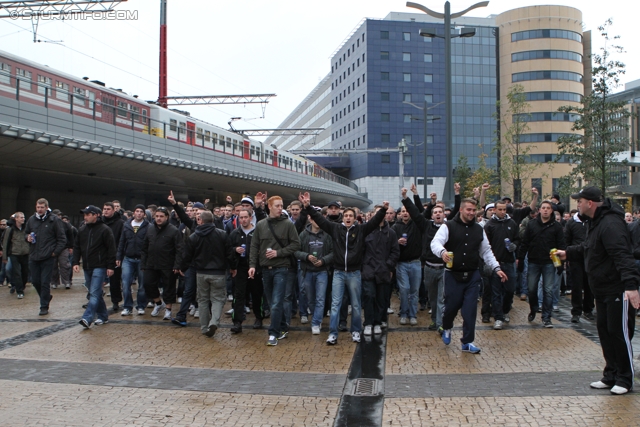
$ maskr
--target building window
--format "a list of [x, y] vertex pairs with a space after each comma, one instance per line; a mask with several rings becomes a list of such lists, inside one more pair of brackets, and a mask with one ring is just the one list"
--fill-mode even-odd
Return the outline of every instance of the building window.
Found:
[[388, 113], [381, 113], [381, 122], [390, 122], [390, 114]]
[[403, 32], [403, 40], [406, 41], [410, 41], [411, 39], [411, 33], [409, 32]]
[[424, 97], [424, 101], [428, 103], [433, 103], [433, 95], [429, 94], [425, 94]]
[[581, 117], [579, 114], [574, 114], [558, 112], [533, 112], [535, 113], [513, 115], [512, 121], [527, 122], [550, 121], [555, 121], [574, 122]]
[[430, 37], [422, 37], [423, 41], [427, 43], [431, 43], [432, 42], [432, 38]]
[[409, 93], [404, 93], [403, 96], [403, 102], [411, 102], [412, 98], [411, 99], [411, 94]]
[[381, 101], [389, 101], [390, 99], [390, 93], [388, 92], [382, 92], [381, 95]]
[[427, 138], [427, 144], [433, 144], [433, 137], [432, 135], [428, 135]]
[[551, 91], [541, 91], [537, 92], [531, 92], [525, 93], [525, 101], [551, 100], [557, 100], [574, 102], [578, 103], [582, 101], [582, 95], [575, 93], [571, 92]]
[[431, 74], [424, 74], [424, 82], [427, 83], [432, 83], [433, 81], [433, 75]]
[[9, 84], [10, 84], [11, 78], [11, 65], [4, 63], [0, 62], [0, 83]]
[[383, 60], [389, 60], [389, 52], [387, 51], [381, 51], [380, 55], [380, 59]]
[[406, 82], [410, 82], [411, 80], [411, 74], [409, 73], [403, 73], [403, 81]]
[[364, 125], [365, 121], [365, 118], [366, 114], [362, 116], [362, 122]]
[[404, 164], [408, 165], [412, 164], [412, 156], [410, 155], [406, 155], [405, 153], [404, 158]]
[[384, 81], [388, 81], [390, 80], [389, 73], [390, 72], [381, 72], [381, 80]]
[[362, 81], [364, 84], [365, 80], [365, 74], [363, 74], [362, 77]]
[[433, 57], [432, 54], [424, 54], [424, 62], [429, 62], [429, 63], [433, 61]]
[[410, 62], [411, 60], [411, 54], [406, 52], [404, 52], [403, 55], [403, 61], [406, 62]]
[[381, 163], [385, 164], [383, 163], [389, 164], [390, 162], [390, 155], [388, 154], [382, 154], [381, 157]]
[[542, 178], [532, 178], [531, 181], [531, 187], [537, 189], [539, 194], [543, 194], [542, 191]]
[[[427, 156], [427, 164], [432, 165], [434, 162], [434, 156]], [[432, 179], [428, 179], [428, 185], [433, 185], [433, 181]]]
[[411, 123], [412, 115], [410, 114], [404, 114], [403, 117], [403, 122], [406, 123]]
[[531, 30], [512, 33], [512, 42], [523, 40], [533, 39], [538, 38], [558, 38], [576, 41], [582, 44], [582, 35], [573, 31], [553, 29], [540, 29], [538, 30]]
[[384, 143], [390, 143], [390, 134], [382, 134], [381, 137], [381, 142]]
[[405, 143], [410, 144], [412, 143], [412, 135], [410, 134], [405, 134], [404, 133], [403, 138], [405, 141]]
[[542, 71], [535, 71], [516, 73], [512, 74], [512, 82], [528, 81], [533, 80], [565, 80], [578, 82], [582, 84], [583, 78], [582, 74], [571, 72], [565, 71], [547, 70]]
[[380, 32], [381, 38], [381, 39], [388, 40], [389, 38], [389, 31], [382, 31]]
[[562, 50], [536, 50], [532, 51], [528, 51], [515, 53], [512, 54], [512, 62], [524, 61], [525, 60], [548, 59], [562, 59], [569, 60], [577, 62], [582, 63], [583, 58], [581, 54], [575, 52]]

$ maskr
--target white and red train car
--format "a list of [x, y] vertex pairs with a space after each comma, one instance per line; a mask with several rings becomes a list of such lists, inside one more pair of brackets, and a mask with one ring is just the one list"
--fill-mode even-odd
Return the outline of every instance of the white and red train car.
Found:
[[153, 102], [145, 102], [118, 89], [109, 88], [102, 82], [85, 78], [79, 78], [0, 50], [0, 96], [14, 99], [140, 132], [220, 152], [234, 156], [307, 175], [323, 178], [328, 180], [346, 183], [345, 179], [336, 175], [310, 160], [266, 145], [259, 141], [252, 140], [239, 133], [233, 132], [194, 118], [185, 112], [163, 108]]

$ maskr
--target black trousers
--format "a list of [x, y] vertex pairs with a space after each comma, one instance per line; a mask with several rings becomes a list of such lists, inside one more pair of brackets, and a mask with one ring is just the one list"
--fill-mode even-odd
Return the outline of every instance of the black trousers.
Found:
[[159, 288], [162, 279], [163, 292], [162, 297], [163, 301], [167, 304], [172, 304], [176, 302], [176, 283], [177, 277], [172, 270], [144, 270], [143, 276], [145, 292], [148, 299], [150, 301], [160, 297]]
[[111, 297], [110, 295], [111, 302], [115, 305], [123, 301], [122, 290], [122, 269], [123, 268], [119, 267], [114, 269], [114, 273], [109, 279], [110, 290]]
[[572, 287], [571, 300], [572, 307], [571, 312], [572, 315], [581, 315], [584, 313], [591, 313], [594, 308], [594, 297], [588, 282], [588, 277], [583, 264], [572, 260], [569, 264], [569, 274], [571, 278]]
[[482, 286], [483, 288], [482, 297], [481, 316], [492, 316], [492, 306], [493, 292], [491, 279], [483, 276], [481, 276]]
[[606, 365], [603, 371], [603, 377], [601, 381], [607, 384], [620, 386], [630, 390], [633, 385], [634, 372], [633, 367], [633, 350], [631, 345], [635, 324], [635, 311], [622, 293], [617, 295], [603, 296], [596, 296], [597, 328]]
[[[374, 326], [381, 325], [383, 312], [384, 312], [385, 317], [387, 308], [385, 301], [386, 293], [390, 294], [390, 284], [380, 283], [374, 279], [372, 280], [362, 280], [362, 305], [364, 312], [364, 326]], [[388, 288], [389, 292], [386, 291]]]
[[29, 272], [29, 255], [28, 254], [24, 255], [9, 255], [12, 265], [10, 283], [16, 290], [16, 294], [23, 294], [25, 289], [26, 283], [28, 282]]
[[248, 277], [248, 269], [239, 268], [234, 279], [233, 294], [233, 307], [234, 311], [232, 317], [234, 323], [238, 322], [242, 323], [244, 317], [247, 300], [247, 295], [250, 295], [253, 302], [253, 311], [257, 319], [263, 319], [262, 306], [263, 291], [262, 278], [262, 274], [256, 272], [253, 279]]

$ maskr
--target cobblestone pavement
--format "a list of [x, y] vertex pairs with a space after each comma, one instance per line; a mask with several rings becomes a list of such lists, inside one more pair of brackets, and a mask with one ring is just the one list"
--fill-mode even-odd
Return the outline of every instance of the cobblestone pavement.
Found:
[[[491, 324], [477, 322], [476, 341], [483, 353], [474, 356], [460, 351], [461, 318], [456, 319], [451, 346], [445, 346], [437, 333], [426, 329], [430, 319], [427, 311], [419, 311], [417, 326], [400, 325], [398, 315], [390, 315], [388, 332], [381, 337], [364, 337], [361, 345], [353, 344], [344, 333], [337, 346], [327, 346], [328, 318], [319, 337], [310, 334], [310, 327], [294, 319], [288, 337], [275, 347], [266, 347], [268, 318], [262, 330], [252, 330], [253, 315], [248, 313], [243, 334], [230, 334], [231, 318], [223, 315], [221, 326], [212, 339], [200, 334], [198, 319], [189, 318], [189, 327], [180, 328], [147, 313], [125, 317], [111, 312], [109, 324], [84, 330], [78, 323], [87, 292], [76, 279], [71, 290], [55, 289], [49, 316], [38, 316], [38, 297], [30, 285], [21, 301], [0, 286], [0, 418], [2, 425], [23, 426], [190, 426], [209, 425], [250, 426], [399, 425], [512, 425], [516, 426], [553, 425], [639, 425], [640, 403], [636, 393], [613, 398], [608, 391], [591, 390], [587, 384], [600, 378], [603, 362], [594, 322], [570, 323], [569, 298], [561, 298], [561, 311], [554, 314], [554, 329], [542, 328], [539, 316], [533, 323], [527, 322], [528, 304], [516, 299], [509, 324], [502, 331], [494, 331]], [[394, 296], [391, 303], [397, 311], [399, 300]], [[637, 335], [633, 343], [640, 349]]]

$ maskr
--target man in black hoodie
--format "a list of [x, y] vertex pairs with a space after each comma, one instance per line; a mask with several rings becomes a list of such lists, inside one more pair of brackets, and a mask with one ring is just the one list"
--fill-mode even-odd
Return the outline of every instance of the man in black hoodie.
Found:
[[[569, 274], [572, 282], [571, 297], [572, 308], [571, 311], [572, 316], [571, 323], [579, 323], [582, 314], [587, 320], [594, 320], [595, 318], [592, 312], [595, 306], [593, 294], [588, 283], [588, 278], [583, 260], [568, 261]], [[568, 220], [564, 230], [565, 239], [567, 247], [572, 246], [581, 245], [586, 239], [586, 222], [587, 218], [576, 212], [569, 221]]]
[[[114, 236], [116, 247], [118, 249], [125, 221], [122, 218], [121, 213], [117, 211], [113, 203], [111, 202], [105, 202], [103, 206], [102, 215], [102, 220], [111, 230]], [[114, 271], [114, 274], [109, 278], [110, 290], [110, 297], [113, 305], [112, 309], [114, 313], [120, 310], [119, 303], [123, 300], [122, 295], [122, 285], [121, 281], [122, 275], [122, 269], [117, 267]]]
[[594, 389], [610, 389], [611, 393], [617, 395], [625, 394], [632, 390], [634, 381], [633, 352], [631, 344], [635, 323], [635, 309], [640, 308], [640, 297], [638, 290], [640, 283], [640, 276], [634, 262], [629, 234], [624, 219], [624, 210], [609, 199], [602, 200], [602, 192], [596, 187], [587, 187], [570, 197], [578, 201], [578, 209], [581, 215], [588, 217], [586, 240], [580, 245], [572, 246], [557, 253], [560, 259], [583, 261], [589, 278], [589, 284], [594, 292], [596, 303], [598, 334], [606, 363], [601, 380], [590, 384]]
[[32, 283], [40, 297], [40, 310], [39, 315], [47, 315], [52, 297], [50, 293], [50, 285], [53, 266], [59, 254], [65, 249], [66, 241], [64, 227], [61, 221], [56, 215], [52, 214], [47, 199], [41, 198], [36, 201], [36, 212], [26, 221], [25, 234], [30, 245], [29, 262], [29, 268], [32, 279]]
[[217, 329], [225, 301], [226, 289], [225, 278], [226, 270], [230, 269], [231, 275], [236, 276], [235, 266], [236, 262], [232, 254], [230, 239], [224, 231], [217, 229], [213, 223], [213, 214], [209, 211], [200, 212], [201, 223], [187, 241], [181, 270], [184, 271], [193, 266], [197, 273], [197, 295], [199, 306], [205, 308], [211, 304], [211, 311], [203, 309], [200, 315], [201, 332], [208, 337], [212, 337]]
[[79, 264], [82, 259], [86, 286], [89, 290], [89, 301], [86, 309], [79, 323], [85, 328], [89, 328], [96, 317], [95, 324], [99, 326], [108, 322], [108, 314], [103, 295], [102, 286], [107, 277], [111, 277], [114, 273], [116, 257], [115, 241], [110, 228], [103, 223], [100, 215], [102, 211], [95, 206], [90, 205], [80, 211], [84, 216], [84, 224], [78, 232], [73, 253], [73, 268], [76, 273], [80, 272]]
[[551, 321], [552, 305], [552, 292], [555, 281], [555, 273], [561, 274], [561, 267], [555, 268], [550, 258], [550, 249], [566, 249], [562, 225], [555, 220], [551, 201], [543, 201], [540, 206], [538, 218], [529, 220], [518, 251], [517, 264], [518, 271], [524, 271], [524, 257], [528, 256], [528, 287], [530, 311], [527, 321], [531, 322], [535, 319], [538, 308], [538, 284], [541, 276], [543, 281], [543, 294], [542, 317], [544, 328], [554, 328]]
[[131, 287], [135, 273], [137, 270], [138, 284], [138, 288], [136, 302], [136, 307], [138, 315], [143, 315], [147, 304], [147, 300], [143, 284], [143, 280], [144, 274], [141, 268], [142, 247], [148, 230], [150, 225], [146, 218], [144, 205], [140, 204], [135, 207], [132, 218], [125, 223], [120, 241], [118, 247], [116, 258], [116, 265], [122, 269], [122, 279], [124, 302], [124, 306], [121, 316], [131, 315], [133, 308], [133, 300]]

